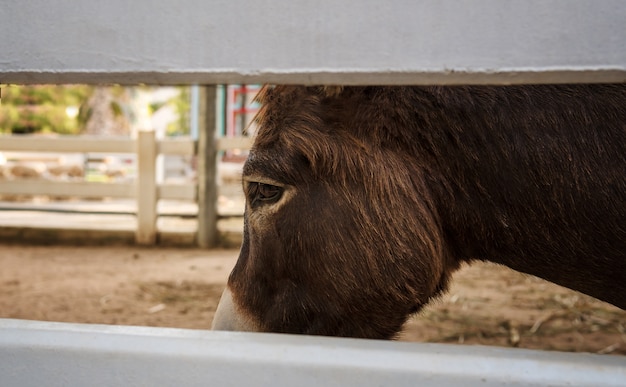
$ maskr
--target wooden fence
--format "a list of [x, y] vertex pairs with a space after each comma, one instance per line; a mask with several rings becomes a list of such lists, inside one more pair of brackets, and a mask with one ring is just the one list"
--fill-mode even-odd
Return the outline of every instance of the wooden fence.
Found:
[[[99, 198], [105, 197], [120, 198], [135, 198], [137, 203], [137, 218], [136, 243], [149, 246], [156, 242], [157, 228], [157, 203], [159, 199], [172, 199], [198, 201], [198, 185], [194, 183], [180, 184], [157, 184], [156, 163], [157, 156], [161, 154], [195, 156], [198, 150], [198, 142], [191, 139], [156, 139], [154, 131], [139, 131], [136, 139], [126, 138], [104, 138], [89, 136], [64, 136], [52, 138], [37, 136], [0, 136], [0, 151], [27, 152], [82, 153], [135, 153], [137, 162], [137, 176], [134, 182], [110, 183], [78, 181], [55, 181], [40, 179], [5, 180], [0, 182], [0, 194], [19, 195], [42, 195]], [[227, 150], [237, 148], [249, 149], [252, 139], [241, 137], [237, 138], [217, 138], [214, 145], [217, 150]], [[199, 216], [206, 216], [207, 211], [199, 211]]]

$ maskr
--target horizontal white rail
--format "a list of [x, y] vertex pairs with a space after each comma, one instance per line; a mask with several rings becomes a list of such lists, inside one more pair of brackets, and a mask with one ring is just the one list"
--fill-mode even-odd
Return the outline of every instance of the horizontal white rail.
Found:
[[157, 197], [160, 199], [167, 199], [182, 200], [197, 201], [197, 188], [195, 184], [157, 184]]
[[[125, 137], [114, 138], [108, 137], [86, 136], [62, 136], [50, 137], [25, 135], [25, 136], [5, 135], [7, 136], [0, 136], [0, 151], [32, 151], [70, 153], [136, 153], [136, 139]], [[195, 154], [195, 141], [191, 139], [165, 139], [163, 140], [157, 140], [157, 153], [166, 154], [191, 155]]]
[[5, 386], [208, 386], [383, 386], [597, 386], [623, 386], [626, 379], [626, 358], [617, 356], [566, 353], [490, 347], [411, 343], [254, 333], [237, 333], [158, 328], [57, 323], [0, 319], [0, 385]]
[[[107, 197], [116, 198], [135, 198], [137, 195], [137, 188], [135, 183], [105, 183], [73, 181], [62, 182], [46, 180], [32, 180], [22, 179], [14, 181], [0, 181], [0, 194], [19, 195], [39, 195], [62, 196], [101, 198]], [[157, 199], [188, 200], [196, 201], [197, 197], [197, 190], [195, 184], [159, 184], [157, 187]]]
[[512, 1], [490, 0], [317, 0], [270, 0], [262, 1], [232, 0], [133, 0], [86, 1], [62, 0], [31, 0], [27, 1], [4, 1], [0, 10], [0, 83], [137, 83], [160, 84], [199, 83], [403, 84], [609, 82], [626, 82], [626, 9], [623, 0], [534, 0]]
[[135, 153], [135, 141], [128, 138], [109, 138], [85, 136], [68, 136], [54, 137], [32, 136], [28, 135], [24, 136], [19, 135], [15, 136], [6, 135], [0, 137], [0, 151], [30, 151], [80, 153], [96, 152], [117, 153]]
[[[50, 137], [22, 135], [18, 136], [0, 136], [0, 151], [48, 152], [85, 153], [136, 153], [136, 140], [126, 137], [117, 138], [90, 136], [66, 136]], [[191, 139], [164, 139], [157, 141], [157, 152], [161, 154], [192, 155], [196, 153], [196, 141]], [[249, 149], [252, 145], [253, 139], [248, 137], [215, 138], [218, 150], [241, 149]]]
[[125, 183], [104, 183], [73, 181], [63, 182], [44, 180], [35, 180], [22, 179], [10, 181], [0, 181], [0, 194], [21, 195], [40, 195], [63, 196], [90, 197], [103, 197], [122, 198], [134, 198], [136, 189], [135, 184]]
[[253, 137], [222, 137], [217, 139], [217, 150], [241, 149], [251, 149], [253, 142]]

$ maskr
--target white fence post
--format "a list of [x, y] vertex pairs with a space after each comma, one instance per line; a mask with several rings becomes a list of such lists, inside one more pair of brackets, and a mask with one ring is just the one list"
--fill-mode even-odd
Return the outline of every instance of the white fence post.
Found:
[[209, 248], [214, 247], [218, 244], [217, 215], [217, 185], [216, 181], [217, 165], [217, 141], [215, 137], [217, 120], [217, 89], [216, 85], [204, 86], [200, 93], [200, 115], [198, 139], [198, 167], [197, 171], [198, 177], [198, 218], [197, 245], [202, 248]]
[[156, 172], [157, 145], [154, 131], [144, 130], [139, 130], [137, 140], [137, 170], [136, 189], [137, 211], [137, 219], [136, 242], [141, 245], [154, 245], [156, 242], [157, 228], [156, 230], [157, 212], [157, 195]]

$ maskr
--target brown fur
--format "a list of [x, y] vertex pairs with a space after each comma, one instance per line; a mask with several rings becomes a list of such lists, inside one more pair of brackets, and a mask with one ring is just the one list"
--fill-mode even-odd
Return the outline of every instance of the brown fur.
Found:
[[[393, 338], [408, 316], [446, 289], [449, 277], [462, 263], [477, 259], [496, 262], [549, 280], [626, 308], [626, 85], [531, 85], [500, 87], [315, 87], [281, 86], [264, 88], [258, 99], [264, 104], [257, 118], [260, 129], [243, 174], [248, 200], [244, 241], [239, 259], [228, 281], [238, 308], [266, 331], [377, 338]], [[282, 197], [259, 196], [258, 181], [285, 189]]]

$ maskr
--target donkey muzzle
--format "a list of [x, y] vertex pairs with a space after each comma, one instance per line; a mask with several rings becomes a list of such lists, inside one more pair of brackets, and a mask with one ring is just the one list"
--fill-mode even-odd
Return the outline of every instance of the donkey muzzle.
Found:
[[254, 324], [249, 317], [245, 316], [238, 308], [234, 302], [230, 289], [227, 287], [223, 292], [214, 317], [211, 328], [212, 330], [235, 331], [259, 331], [257, 324]]

